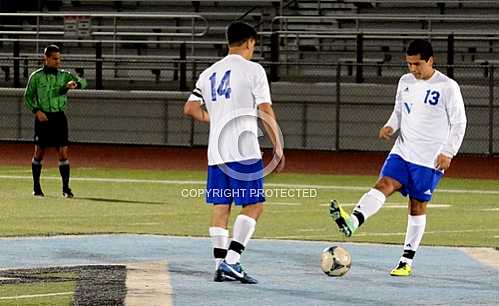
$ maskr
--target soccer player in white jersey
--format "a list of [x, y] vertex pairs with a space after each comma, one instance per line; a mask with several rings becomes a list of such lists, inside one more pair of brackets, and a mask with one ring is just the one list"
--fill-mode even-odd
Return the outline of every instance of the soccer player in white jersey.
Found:
[[[206, 195], [206, 202], [212, 205], [211, 225], [209, 232], [213, 246], [213, 253], [216, 264], [215, 281], [238, 280], [243, 283], [257, 283], [256, 279], [248, 275], [240, 264], [240, 256], [254, 232], [257, 221], [263, 211], [264, 194], [263, 189], [263, 170], [262, 155], [257, 138], [258, 118], [264, 116], [263, 125], [274, 147], [275, 171], [280, 171], [284, 166], [284, 160], [282, 139], [279, 135], [272, 106], [269, 86], [264, 68], [259, 64], [251, 61], [255, 47], [257, 33], [253, 27], [243, 22], [233, 22], [227, 29], [227, 39], [229, 47], [228, 55], [202, 72], [193, 91], [184, 107], [184, 113], [198, 121], [209, 123], [210, 127], [208, 150], [208, 171]], [[229, 234], [227, 228], [232, 202], [242, 207], [233, 225], [232, 239], [229, 245]]]
[[445, 170], [449, 168], [452, 159], [457, 153], [460, 147], [465, 133], [466, 121], [465, 109], [459, 86], [456, 82], [433, 68], [433, 48], [427, 40], [416, 39], [409, 44], [406, 55], [406, 60], [410, 73], [404, 75], [400, 78], [396, 94], [394, 111], [388, 121], [379, 131], [379, 138], [390, 139], [398, 129], [398, 137], [381, 170], [379, 178], [374, 187], [363, 195], [355, 207], [352, 214], [348, 215], [335, 200], [331, 201], [330, 214], [340, 229], [348, 238], [361, 225], [381, 208], [387, 197], [397, 191], [405, 196], [409, 195], [409, 209], [407, 229], [402, 255], [397, 266], [391, 272], [391, 276], [409, 276], [412, 272], [412, 261], [420, 243], [425, 229], [427, 204], [430, 200], [435, 189]]

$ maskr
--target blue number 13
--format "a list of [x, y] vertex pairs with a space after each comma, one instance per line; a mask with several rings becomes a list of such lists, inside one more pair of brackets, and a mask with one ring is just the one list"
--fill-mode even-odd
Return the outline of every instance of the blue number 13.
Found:
[[216, 88], [216, 72], [215, 72], [210, 76], [211, 88], [211, 101], [216, 101], [217, 99], [217, 95], [220, 96], [225, 96], [226, 99], [230, 99], [231, 90], [230, 85], [230, 76], [231, 70], [227, 70], [220, 81], [218, 88]]
[[427, 90], [425, 98], [424, 103], [429, 103], [430, 105], [434, 105], [438, 104], [439, 99], [440, 97], [440, 93], [437, 91], [435, 91]]

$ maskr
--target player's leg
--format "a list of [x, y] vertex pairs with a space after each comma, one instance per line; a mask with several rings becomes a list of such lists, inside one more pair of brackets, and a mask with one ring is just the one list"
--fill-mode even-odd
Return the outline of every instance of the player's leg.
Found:
[[407, 227], [403, 251], [403, 253], [396, 268], [393, 269], [390, 274], [393, 276], [409, 276], [412, 272], [412, 263], [416, 252], [420, 244], [425, 230], [426, 220], [426, 214], [427, 202], [423, 201], [419, 201], [411, 198], [409, 201], [409, 211]]
[[68, 146], [62, 146], [64, 147], [59, 147], [57, 152], [59, 163], [59, 171], [61, 176], [62, 182], [62, 192], [63, 196], [67, 198], [71, 198], [74, 196], [69, 186], [70, 176], [70, 164], [68, 158]]
[[223, 272], [219, 268], [220, 264], [226, 256], [228, 247], [228, 232], [227, 227], [231, 209], [231, 204], [233, 200], [232, 194], [230, 192], [230, 186], [229, 179], [225, 173], [216, 165], [208, 167], [206, 194], [206, 203], [214, 205], [212, 207], [211, 226], [210, 224], [209, 233], [213, 249], [213, 254], [215, 261], [215, 272], [214, 281], [219, 282], [227, 280], [227, 278]]
[[41, 187], [40, 180], [41, 173], [42, 169], [42, 161], [44, 157], [45, 151], [46, 150], [38, 145], [35, 145], [34, 153], [33, 155], [32, 162], [32, 166], [33, 188], [33, 196], [39, 196], [43, 198], [44, 194]]
[[227, 263], [231, 264], [235, 264], [240, 262], [240, 258], [242, 253], [246, 247], [255, 230], [257, 221], [259, 217], [263, 211], [263, 203], [255, 203], [257, 204], [247, 205], [243, 207], [240, 214], [236, 218], [235, 222], [234, 222], [232, 239], [225, 259]]
[[62, 192], [63, 196], [67, 198], [71, 198], [74, 196], [72, 191], [69, 186], [70, 174], [69, 154], [68, 149], [69, 142], [68, 137], [68, 124], [66, 116], [63, 111], [53, 114], [52, 133], [54, 141], [57, 145], [58, 149], [59, 171], [61, 176], [62, 182]]
[[265, 200], [263, 189], [263, 164], [261, 160], [249, 161], [242, 163], [230, 163], [231, 169], [238, 173], [237, 178], [232, 177], [230, 180], [232, 189], [234, 194], [234, 201], [236, 205], [242, 205], [241, 213], [237, 216], [233, 226], [233, 234], [225, 260], [220, 266], [223, 271], [244, 283], [248, 283], [252, 284], [257, 283], [256, 279], [248, 275], [244, 270], [240, 264], [241, 255], [245, 249], [255, 230], [257, 221], [263, 212], [263, 203]]
[[233, 235], [225, 259], [220, 265], [220, 269], [228, 275], [237, 279], [243, 283], [252, 284], [256, 284], [258, 280], [248, 275], [240, 263], [241, 255], [245, 249], [255, 230], [257, 221], [263, 210], [263, 203], [256, 203], [244, 206], [239, 215], [237, 216], [233, 226]]
[[408, 167], [411, 178], [407, 188], [410, 198], [408, 220], [403, 252], [398, 264], [390, 273], [393, 276], [409, 276], [412, 272], [412, 265], [414, 257], [422, 239], [425, 229], [427, 204], [431, 199], [433, 192], [444, 174], [438, 170], [408, 163]]
[[213, 254], [215, 261], [215, 274], [214, 281], [219, 282], [226, 280], [222, 272], [218, 269], [220, 264], [225, 258], [227, 254], [229, 233], [227, 229], [228, 221], [230, 215], [231, 205], [227, 204], [214, 204], [212, 210], [212, 215], [211, 226], [209, 229], [209, 233], [213, 248]]
[[49, 122], [40, 122], [35, 117], [34, 124], [34, 142], [35, 146], [32, 161], [33, 190], [33, 196], [42, 196], [43, 198], [44, 194], [41, 187], [40, 180], [41, 173], [42, 169], [42, 163], [45, 153], [45, 149], [50, 143], [50, 132], [49, 128], [50, 124]]
[[350, 215], [338, 204], [336, 200], [331, 200], [330, 210], [330, 214], [340, 230], [348, 237], [352, 235], [356, 230], [360, 226], [370, 217], [379, 211], [388, 196], [392, 194], [396, 191], [400, 190], [404, 193], [401, 189], [407, 180], [408, 173], [404, 162], [398, 155], [389, 155], [384, 164], [380, 172], [380, 179], [376, 182], [375, 186], [363, 195], [358, 202]]

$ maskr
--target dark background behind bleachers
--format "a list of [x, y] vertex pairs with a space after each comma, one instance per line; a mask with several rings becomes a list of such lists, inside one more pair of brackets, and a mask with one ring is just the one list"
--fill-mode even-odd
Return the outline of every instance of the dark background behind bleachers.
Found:
[[[398, 78], [407, 71], [404, 61], [405, 47], [414, 38], [428, 38], [434, 46], [437, 68], [455, 78], [462, 86], [470, 122], [463, 148], [464, 152], [492, 154], [499, 151], [499, 107], [495, 67], [499, 62], [499, 1], [466, 0], [416, 1], [361, 0], [267, 1], [163, 1], [153, 0], [131, 1], [87, 0], [73, 1], [0, 1], [1, 14], [0, 39], [0, 87], [22, 89], [32, 71], [41, 65], [43, 48], [50, 42], [63, 46], [63, 67], [81, 74], [90, 81], [90, 89], [100, 89], [76, 98], [77, 102], [69, 111], [74, 117], [74, 140], [85, 142], [128, 142], [146, 144], [204, 145], [208, 128], [197, 124], [192, 125], [181, 116], [181, 105], [200, 72], [209, 65], [226, 54], [225, 28], [232, 20], [243, 20], [256, 26], [260, 34], [254, 60], [261, 63], [267, 70], [276, 106], [288, 147], [308, 149], [347, 150], [387, 150], [387, 146], [377, 142], [375, 133], [388, 117], [393, 104], [393, 96]], [[2, 115], [0, 139], [26, 140], [30, 138], [32, 124], [22, 105], [19, 94], [6, 89], [7, 95], [0, 99], [6, 106]], [[126, 99], [134, 96], [134, 102], [152, 100], [139, 109]], [[75, 28], [71, 16], [85, 16]], [[126, 94], [130, 90], [165, 92], [169, 94], [147, 92]], [[90, 121], [96, 123], [90, 128], [85, 125]], [[112, 113], [114, 107], [123, 113]]]

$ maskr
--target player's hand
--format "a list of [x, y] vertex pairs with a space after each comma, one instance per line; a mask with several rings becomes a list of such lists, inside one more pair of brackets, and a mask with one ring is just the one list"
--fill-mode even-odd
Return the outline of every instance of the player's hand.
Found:
[[73, 81], [69, 81], [66, 85], [67, 88], [70, 89], [74, 89], [78, 87], [76, 86], [78, 86], [76, 82], [72, 80]]
[[382, 127], [379, 132], [379, 138], [387, 140], [389, 140], [393, 134], [393, 128], [389, 126], [384, 126], [386, 127]]
[[48, 120], [48, 119], [46, 115], [46, 114], [39, 110], [35, 114], [36, 117], [39, 122], [47, 122]]
[[443, 171], [447, 170], [450, 166], [452, 158], [447, 156], [443, 154], [439, 154], [437, 157], [436, 164], [437, 165], [435, 165], [437, 169]]

